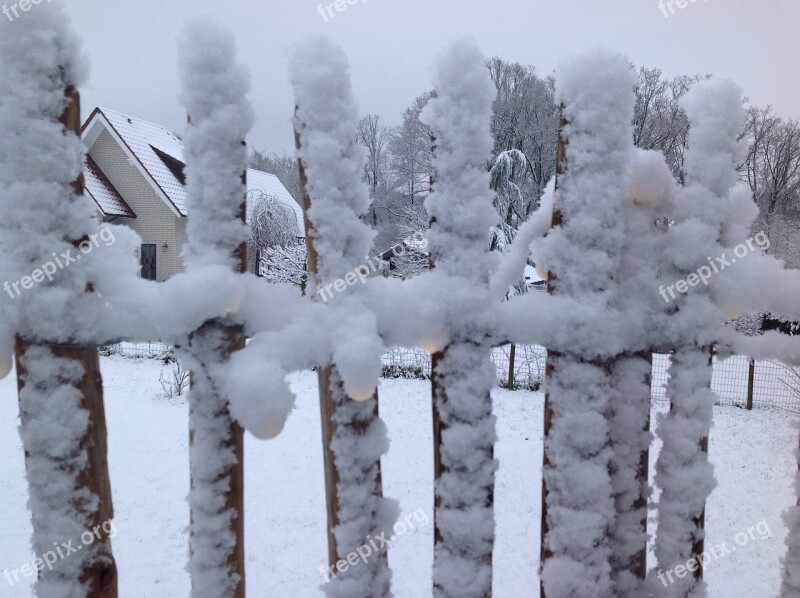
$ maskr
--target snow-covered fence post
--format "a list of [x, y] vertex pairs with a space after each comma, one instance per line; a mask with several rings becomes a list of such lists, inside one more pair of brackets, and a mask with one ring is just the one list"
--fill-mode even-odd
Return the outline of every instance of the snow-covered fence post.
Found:
[[494, 480], [496, 465], [493, 452], [496, 435], [490, 392], [497, 376], [491, 357], [492, 320], [495, 302], [490, 291], [489, 278], [499, 258], [489, 250], [488, 233], [495, 220], [486, 164], [493, 144], [489, 127], [494, 92], [480, 51], [469, 42], [453, 44], [435, 67], [437, 94], [421, 116], [434, 132], [434, 188], [425, 203], [433, 222], [429, 233], [432, 266], [440, 301], [446, 308], [449, 343], [433, 356], [432, 369], [434, 423], [436, 530], [434, 564], [434, 597], [468, 596], [483, 597], [492, 594], [492, 554], [494, 543]]
[[788, 530], [786, 542], [787, 552], [783, 562], [784, 569], [781, 596], [785, 598], [800, 598], [800, 447], [796, 454], [798, 461], [798, 472], [795, 481], [795, 490], [798, 497], [797, 506], [789, 510], [784, 517]]
[[[540, 537], [540, 571], [545, 563], [553, 554], [548, 547], [546, 539], [549, 532], [547, 479], [543, 476], [542, 481], [542, 491]], [[564, 134], [564, 129], [567, 123], [564, 114], [564, 108], [563, 103], [560, 108], [556, 157], [556, 169], [554, 185], [554, 190], [558, 192], [560, 179], [566, 171], [566, 154], [567, 144]], [[553, 417], [549, 390], [545, 393], [543, 411], [543, 435], [546, 442], [551, 433]], [[553, 360], [560, 356], [556, 351], [548, 350], [545, 372], [546, 381], [551, 379], [553, 375]], [[563, 225], [563, 216], [559, 209], [553, 207], [550, 228], [556, 228]], [[546, 272], [548, 294], [554, 294], [556, 278], [551, 270]], [[543, 472], [551, 465], [546, 449], [543, 453]], [[542, 597], [546, 596], [545, 591], [544, 580], [540, 578], [540, 593]], [[537, 262], [537, 268], [542, 269], [541, 264]]]
[[[184, 254], [189, 275], [197, 274], [197, 286], [225, 284], [214, 280], [214, 267], [223, 282], [227, 273], [247, 271], [246, 185], [247, 149], [245, 140], [253, 119], [252, 109], [246, 97], [249, 87], [248, 76], [236, 62], [235, 40], [231, 34], [208, 23], [194, 22], [188, 28], [180, 48], [180, 66], [184, 102], [190, 118], [185, 137], [187, 172], [187, 202], [191, 215], [187, 227], [187, 242]], [[232, 355], [245, 347], [245, 339], [242, 324], [236, 320], [237, 298], [231, 297], [230, 313], [207, 321], [190, 335], [187, 347], [180, 351], [193, 374], [189, 398], [191, 487], [189, 499], [191, 509], [189, 570], [192, 582], [192, 595], [243, 598], [245, 594], [244, 520], [244, 467], [243, 430], [231, 414], [229, 398], [222, 390], [218, 375]]]
[[[548, 395], [544, 465], [542, 594], [552, 598], [576, 595], [611, 596], [615, 591], [616, 577], [612, 568], [615, 552], [612, 531], [617, 518], [615, 490], [611, 470], [614, 454], [612, 421], [613, 404], [618, 392], [612, 378], [613, 358], [621, 353], [625, 343], [614, 334], [619, 297], [620, 258], [624, 243], [624, 202], [629, 196], [628, 166], [632, 147], [633, 83], [627, 62], [620, 56], [603, 53], [577, 60], [561, 72], [559, 92], [563, 106], [562, 140], [559, 146], [559, 189], [557, 196], [556, 227], [547, 235], [541, 254], [552, 272], [553, 295], [593, 309], [596, 317], [579, 321], [569, 343], [548, 359]], [[608, 322], [608, 329], [601, 332], [591, 330], [601, 320]]]
[[[297, 46], [291, 54], [291, 75], [296, 97], [295, 132], [306, 221], [311, 295], [328, 303], [339, 319], [363, 319], [369, 310], [361, 303], [357, 289], [346, 289], [342, 295], [339, 283], [346, 280], [349, 287], [358, 279], [353, 272], [365, 277], [372, 272], [364, 265], [375, 236], [363, 219], [369, 204], [369, 193], [360, 180], [366, 155], [356, 141], [357, 113], [352, 96], [348, 62], [342, 50], [327, 39], [312, 38]], [[374, 537], [389, 535], [397, 514], [396, 502], [383, 498], [380, 459], [388, 449], [386, 429], [378, 413], [377, 381], [350, 388], [344, 375], [365, 368], [343, 352], [344, 347], [334, 351], [334, 363], [318, 369], [328, 516], [328, 540], [330, 571], [335, 577], [324, 589], [329, 596], [340, 597], [358, 596], [381, 598], [391, 595], [391, 573], [386, 552], [382, 551], [367, 562], [349, 566], [345, 559]], [[369, 346], [368, 340], [356, 328], [347, 332], [356, 347]]]
[[[665, 262], [661, 268], [665, 294], [681, 280], [698, 287], [685, 295], [678, 293], [665, 310], [665, 342], [674, 349], [667, 392], [671, 411], [659, 418], [658, 433], [663, 442], [656, 469], [656, 482], [662, 491], [658, 506], [658, 529], [655, 541], [655, 551], [659, 570], [667, 571], [682, 563], [700, 559], [703, 551], [705, 502], [716, 484], [707, 453], [715, 396], [711, 389], [712, 369], [711, 348], [722, 334], [720, 323], [725, 320], [722, 310], [716, 306], [710, 288], [698, 285], [698, 263], [709, 262], [701, 267], [712, 277], [712, 256], [725, 256], [732, 235], [726, 230], [733, 204], [737, 201], [738, 165], [743, 154], [738, 132], [744, 119], [741, 92], [732, 82], [700, 82], [684, 97], [683, 104], [692, 125], [686, 157], [687, 184], [676, 196], [671, 216], [675, 223], [665, 234]], [[698, 567], [695, 573], [666, 586], [654, 578], [651, 585], [656, 595], [682, 598], [703, 594], [702, 568]]]
[[[59, 596], [109, 598], [117, 596], [117, 573], [109, 536], [113, 511], [108, 465], [102, 382], [96, 345], [81, 338], [80, 323], [70, 321], [76, 306], [89, 307], [82, 299], [93, 293], [96, 273], [77, 264], [97, 226], [90, 203], [83, 198], [81, 127], [78, 85], [82, 84], [85, 67], [63, 6], [59, 3], [31, 12], [17, 22], [0, 26], [0, 157], [1, 269], [26, 292], [11, 309], [17, 334], [16, 349], [22, 440], [25, 453], [33, 529], [33, 552], [40, 555], [50, 554], [54, 544], [82, 545], [83, 534], [90, 533], [94, 541], [84, 549], [41, 570], [34, 590], [40, 598]], [[42, 261], [51, 260], [50, 254], [69, 260], [72, 270], [63, 279], [44, 281]], [[33, 289], [31, 282], [43, 285]]]

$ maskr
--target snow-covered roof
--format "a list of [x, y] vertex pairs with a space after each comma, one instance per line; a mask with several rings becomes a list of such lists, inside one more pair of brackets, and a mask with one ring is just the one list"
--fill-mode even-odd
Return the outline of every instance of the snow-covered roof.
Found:
[[92, 158], [87, 155], [85, 162], [85, 190], [89, 196], [93, 199], [98, 207], [104, 215], [117, 217], [136, 218], [136, 214], [134, 212], [107, 178]]
[[[187, 217], [186, 190], [182, 177], [185, 164], [183, 143], [179, 138], [162, 126], [109, 109], [97, 107], [83, 126], [83, 137], [89, 146], [97, 139], [101, 127], [105, 127], [132, 158], [132, 162], [145, 176], [177, 215]], [[258, 190], [276, 198], [295, 211], [302, 234], [305, 229], [302, 209], [276, 176], [248, 168], [248, 193]], [[106, 211], [104, 206], [94, 197], [100, 207], [107, 215], [122, 215]], [[112, 206], [109, 200], [105, 199], [106, 205], [119, 211], [118, 206]]]
[[110, 126], [112, 135], [118, 139], [135, 159], [174, 210], [181, 216], [187, 216], [185, 187], [155, 150], [157, 149], [180, 160], [174, 153], [182, 153], [182, 142], [163, 126], [145, 121], [110, 109], [97, 107], [84, 126], [84, 134], [91, 132], [91, 125], [97, 120], [102, 120]]
[[304, 215], [303, 210], [276, 176], [260, 171], [252, 169], [248, 169], [247, 175], [248, 197], [255, 191], [260, 191], [267, 195], [275, 198], [295, 212], [301, 236], [305, 237]]

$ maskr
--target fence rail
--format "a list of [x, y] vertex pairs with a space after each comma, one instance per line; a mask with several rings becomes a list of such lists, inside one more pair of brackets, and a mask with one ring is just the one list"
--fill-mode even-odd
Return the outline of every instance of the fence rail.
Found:
[[[744, 356], [735, 355], [724, 359], [714, 357], [713, 366], [712, 388], [718, 397], [720, 405], [747, 408], [777, 408], [800, 413], [800, 368], [792, 368], [773, 361], [756, 361]], [[511, 365], [511, 346], [507, 345], [493, 349], [492, 358], [496, 367], [498, 381], [503, 388], [539, 390], [544, 383], [547, 354], [545, 348], [540, 346], [515, 346], [513, 369]], [[431, 374], [430, 355], [421, 349], [397, 347], [387, 352], [383, 358], [383, 377], [390, 378], [429, 379]], [[122, 343], [100, 349], [106, 355], [114, 354], [141, 359], [170, 359], [174, 354], [174, 348], [158, 343]], [[665, 404], [670, 356], [665, 354], [653, 354], [652, 401]]]

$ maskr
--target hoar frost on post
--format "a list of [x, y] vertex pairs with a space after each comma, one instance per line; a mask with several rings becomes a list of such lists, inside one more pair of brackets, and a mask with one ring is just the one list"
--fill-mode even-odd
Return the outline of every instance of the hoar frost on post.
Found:
[[[706, 595], [701, 569], [666, 586], [655, 578], [659, 570], [667, 571], [703, 553], [705, 503], [716, 484], [707, 452], [708, 435], [711, 428], [715, 396], [711, 390], [711, 347], [719, 340], [725, 315], [714, 302], [709, 288], [697, 286], [665, 309], [663, 326], [665, 344], [674, 350], [666, 392], [670, 402], [670, 412], [659, 417], [658, 434], [663, 443], [656, 468], [656, 483], [661, 490], [658, 506], [658, 532], [654, 543], [658, 567], [651, 580], [651, 588], [659, 596], [681, 597]], [[675, 222], [666, 232], [660, 282], [687, 279], [708, 256], [722, 255], [726, 249], [725, 231], [731, 203], [742, 205], [736, 168], [743, 154], [742, 144], [737, 140], [744, 114], [740, 89], [729, 82], [699, 82], [682, 102], [692, 125], [686, 157], [686, 186], [677, 191], [669, 216]]]
[[619, 354], [625, 342], [613, 332], [623, 330], [618, 313], [620, 265], [624, 241], [622, 223], [629, 193], [628, 166], [632, 145], [633, 83], [626, 59], [606, 51], [575, 60], [560, 72], [559, 93], [565, 123], [562, 132], [567, 144], [566, 168], [556, 193], [557, 226], [541, 241], [534, 242], [534, 254], [546, 263], [552, 272], [553, 296], [582, 304], [584, 313], [564, 332], [556, 353], [551, 356], [546, 418], [550, 428], [545, 440], [544, 493], [545, 506], [542, 575], [543, 595], [556, 598], [577, 595], [609, 596], [613, 594], [612, 561], [616, 555], [611, 536], [616, 520], [616, 493], [611, 473], [614, 459], [612, 410], [619, 391], [614, 384], [611, 358]]
[[[348, 320], [356, 326], [345, 333], [344, 346], [333, 351], [333, 366], [320, 367], [319, 374], [328, 509], [330, 573], [335, 577], [323, 587], [328, 596], [382, 597], [391, 595], [391, 573], [385, 552], [374, 555], [366, 562], [341, 566], [347, 554], [354, 552], [372, 537], [389, 534], [398, 514], [397, 502], [383, 498], [380, 474], [380, 458], [388, 449], [386, 426], [378, 415], [377, 381], [382, 345], [376, 334], [374, 316], [367, 312], [356, 290], [333, 298], [330, 307], [340, 320]], [[350, 87], [349, 65], [343, 51], [325, 38], [311, 38], [295, 47], [290, 56], [291, 77], [296, 99], [295, 127], [307, 223], [310, 279], [308, 292], [313, 296], [324, 285], [346, 276], [369, 255], [374, 235], [362, 218], [369, 206], [369, 195], [361, 180], [366, 155], [355, 139], [358, 119]], [[375, 357], [365, 364], [353, 356], [364, 348]]]
[[[189, 277], [214, 267], [233, 272], [245, 272], [247, 231], [245, 221], [247, 150], [245, 140], [253, 119], [252, 109], [246, 98], [249, 87], [249, 77], [236, 62], [235, 42], [232, 35], [208, 23], [197, 21], [189, 26], [180, 46], [180, 67], [184, 102], [190, 118], [185, 137], [187, 172], [187, 203], [192, 215], [187, 226], [187, 242], [184, 252]], [[229, 399], [221, 385], [222, 371], [231, 354], [244, 348], [244, 330], [236, 314], [241, 300], [232, 288], [231, 304], [227, 314], [209, 320], [190, 335], [188, 345], [178, 353], [192, 372], [192, 384], [189, 396], [190, 414], [191, 511], [189, 571], [191, 575], [193, 596], [243, 597], [245, 593], [244, 566], [244, 506], [243, 431], [230, 412]], [[220, 284], [213, 279], [197, 277], [197, 285]]]
[[[114, 518], [106, 457], [106, 433], [101, 379], [96, 348], [98, 330], [105, 322], [101, 290], [114, 278], [111, 263], [130, 249], [109, 248], [110, 261], [88, 256], [80, 261], [80, 247], [100, 235], [91, 202], [83, 196], [81, 169], [84, 155], [80, 137], [80, 104], [77, 90], [87, 71], [63, 4], [57, 2], [27, 14], [25, 19], [0, 25], [0, 214], [0, 271], [7, 280], [24, 280], [55, 255], [70, 254], [70, 269], [27, 290], [25, 296], [3, 309], [12, 329], [0, 333], [0, 374], [9, 368], [10, 335], [17, 334], [16, 351], [21, 418], [20, 433], [25, 451], [33, 530], [32, 551], [41, 556], [58, 543], [80, 543], [81, 534]], [[39, 597], [116, 596], [117, 576], [109, 537], [104, 538], [39, 572], [34, 590]]]
[[492, 590], [492, 554], [494, 542], [494, 485], [496, 465], [493, 455], [496, 433], [490, 392], [495, 384], [495, 369], [490, 357], [494, 313], [489, 278], [500, 258], [489, 250], [489, 232], [496, 220], [486, 165], [493, 144], [489, 126], [494, 92], [482, 54], [470, 41], [453, 44], [435, 66], [436, 95], [420, 117], [434, 131], [433, 189], [425, 203], [433, 222], [429, 234], [432, 270], [431, 288], [443, 309], [450, 342], [433, 355], [433, 391], [435, 460], [436, 536], [434, 563], [434, 595], [442, 597], [489, 596]]

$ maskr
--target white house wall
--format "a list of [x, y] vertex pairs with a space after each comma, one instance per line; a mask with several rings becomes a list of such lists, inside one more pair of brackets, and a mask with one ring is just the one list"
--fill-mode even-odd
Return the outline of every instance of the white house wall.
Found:
[[180, 253], [187, 239], [186, 230], [186, 218], [178, 218], [158, 196], [141, 173], [129, 163], [127, 155], [107, 131], [103, 131], [90, 149], [89, 153], [123, 198], [137, 215], [136, 219], [115, 221], [123, 222], [137, 232], [142, 239], [142, 244], [155, 244], [157, 251], [157, 281], [163, 281], [184, 270]]

